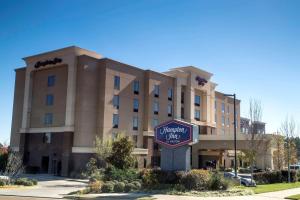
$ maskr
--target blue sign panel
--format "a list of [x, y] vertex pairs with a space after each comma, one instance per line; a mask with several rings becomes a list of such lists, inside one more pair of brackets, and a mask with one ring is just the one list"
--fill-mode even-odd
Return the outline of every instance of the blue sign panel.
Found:
[[155, 128], [155, 138], [156, 142], [162, 145], [170, 147], [178, 147], [189, 143], [192, 142], [192, 136], [193, 126], [190, 124], [176, 120], [172, 120], [159, 125]]

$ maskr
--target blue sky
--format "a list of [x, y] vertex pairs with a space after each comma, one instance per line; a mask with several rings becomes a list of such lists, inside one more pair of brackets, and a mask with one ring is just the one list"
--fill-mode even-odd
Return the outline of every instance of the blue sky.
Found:
[[294, 0], [274, 0], [270, 1], [262, 0], [231, 0], [183, 1], [158, 0], [99, 1], [72, 0], [54, 1], [1, 1], [0, 12], [0, 88], [1, 93], [0, 142], [9, 141], [14, 85], [14, 69], [24, 66], [23, 57], [71, 45], [75, 45], [95, 51], [107, 57], [114, 59], [146, 69], [164, 71], [177, 66], [193, 65], [214, 73], [213, 81], [219, 83], [218, 90], [227, 93], [236, 93], [238, 98], [242, 100], [242, 114], [247, 115], [249, 98], [253, 98], [261, 100], [263, 107], [263, 119], [267, 124], [267, 132], [276, 131], [287, 114], [292, 115], [299, 123], [300, 117], [300, 98], [299, 87], [300, 67], [300, 15], [299, 11], [300, 1]]

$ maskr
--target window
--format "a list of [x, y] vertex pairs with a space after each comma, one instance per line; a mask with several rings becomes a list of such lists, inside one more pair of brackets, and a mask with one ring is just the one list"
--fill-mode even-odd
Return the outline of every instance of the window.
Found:
[[119, 90], [120, 90], [120, 77], [118, 76], [114, 76], [114, 89]]
[[133, 135], [132, 137], [135, 149], [136, 147], [137, 149], [138, 137], [137, 135]]
[[168, 91], [168, 100], [170, 100], [171, 101], [173, 97], [173, 92], [172, 88], [169, 88]]
[[225, 116], [222, 116], [222, 126], [226, 125], [225, 124]]
[[139, 94], [139, 81], [135, 80], [134, 83], [133, 88], [134, 94]]
[[112, 132], [112, 136], [111, 137], [114, 142], [117, 138], [118, 136], [118, 133], [116, 132]]
[[113, 98], [113, 107], [117, 109], [119, 109], [119, 95], [114, 95]]
[[159, 85], [154, 85], [154, 97], [159, 97]]
[[196, 108], [194, 115], [194, 119], [198, 121], [200, 121], [200, 110], [197, 110]]
[[217, 101], [215, 99], [215, 112], [217, 109]]
[[54, 86], [55, 84], [55, 79], [56, 79], [55, 75], [50, 75], [52, 76], [48, 76], [48, 82], [47, 83], [48, 87]]
[[215, 121], [217, 124], [217, 113], [215, 113]]
[[50, 144], [51, 142], [51, 133], [49, 132], [45, 133], [44, 132], [43, 139], [43, 143], [45, 143]]
[[227, 114], [231, 113], [230, 112], [230, 105], [227, 105]]
[[181, 102], [183, 105], [184, 101], [184, 92], [181, 92]]
[[194, 104], [196, 106], [200, 106], [200, 103], [201, 99], [199, 95], [195, 95]]
[[52, 94], [48, 94], [46, 97], [46, 105], [48, 106], [53, 105], [54, 101], [54, 96]]
[[227, 117], [227, 125], [229, 128], [230, 122], [229, 117]]
[[225, 103], [222, 103], [222, 113], [225, 113]]
[[53, 114], [51, 113], [46, 113], [44, 117], [44, 124], [47, 125], [51, 125], [53, 122]]
[[154, 114], [157, 115], [159, 111], [159, 103], [158, 102], [154, 102], [153, 106]]
[[155, 128], [158, 124], [158, 122], [159, 124], [158, 119], [153, 119], [152, 123], [152, 127]]
[[184, 119], [184, 107], [181, 107], [181, 119]]
[[136, 117], [133, 117], [133, 130], [138, 130], [138, 117], [134, 116]]
[[133, 102], [133, 112], [138, 112], [139, 107], [139, 103], [138, 99], [134, 99]]
[[119, 115], [117, 114], [113, 114], [113, 128], [118, 128], [119, 122]]
[[171, 117], [172, 115], [172, 105], [168, 105], [168, 109], [167, 107], [168, 111], [168, 116]]

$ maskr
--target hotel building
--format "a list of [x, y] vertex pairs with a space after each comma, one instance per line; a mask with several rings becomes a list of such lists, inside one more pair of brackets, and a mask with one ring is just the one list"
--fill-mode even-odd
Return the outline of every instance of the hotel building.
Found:
[[[23, 58], [27, 66], [15, 70], [16, 74], [12, 124], [10, 145], [13, 150], [24, 154], [24, 164], [41, 172], [59, 174], [66, 176], [73, 171], [77, 171], [83, 168], [93, 153], [93, 146], [96, 135], [103, 139], [113, 138], [119, 133], [123, 133], [132, 138], [135, 147], [133, 152], [137, 157], [139, 167], [151, 167], [159, 165], [160, 159], [159, 147], [154, 141], [154, 127], [159, 124], [172, 119], [179, 119], [199, 126], [199, 143], [192, 145], [192, 168], [199, 168], [205, 167], [213, 162], [220, 166], [226, 165], [224, 158], [226, 151], [233, 148], [233, 132], [234, 128], [233, 99], [216, 90], [217, 84], [211, 81], [213, 74], [192, 66], [173, 68], [166, 72], [161, 73], [150, 70], [145, 70], [104, 57], [94, 52], [77, 47], [69, 47]], [[238, 138], [238, 148], [242, 149], [245, 145], [245, 134], [240, 134], [240, 100], [236, 101], [236, 113]], [[271, 160], [267, 165], [272, 165]]]

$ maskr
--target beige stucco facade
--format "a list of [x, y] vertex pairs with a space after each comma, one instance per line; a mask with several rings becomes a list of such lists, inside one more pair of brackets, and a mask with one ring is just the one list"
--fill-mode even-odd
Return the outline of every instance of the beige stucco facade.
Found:
[[[206, 150], [215, 150], [220, 161], [225, 150], [232, 149], [233, 129], [233, 99], [221, 93], [216, 91], [217, 84], [211, 81], [213, 74], [191, 66], [174, 68], [162, 73], [138, 68], [106, 58], [94, 52], [73, 46], [49, 52], [24, 58], [27, 66], [16, 70], [15, 94], [11, 138], [11, 147], [17, 151], [23, 152], [26, 157], [27, 165], [38, 168], [42, 168], [49, 172], [59, 171], [62, 175], [66, 175], [83, 167], [93, 152], [93, 144], [96, 136], [105, 139], [112, 138], [118, 133], [123, 133], [131, 137], [135, 144], [135, 148], [133, 154], [137, 155], [139, 167], [155, 166], [159, 163], [159, 149], [154, 142], [154, 126], [172, 119], [180, 119], [199, 126], [199, 143], [192, 146], [192, 167], [197, 168], [202, 167], [199, 163], [199, 155], [212, 154]], [[240, 118], [240, 101], [236, 100], [237, 120], [237, 130], [239, 130]], [[53, 137], [50, 143], [44, 144], [43, 137], [45, 133], [50, 133]], [[246, 147], [242, 143], [247, 141], [240, 133], [239, 147]], [[54, 85], [49, 86], [49, 76], [55, 76]], [[52, 97], [51, 106], [46, 103], [49, 93]], [[40, 155], [32, 152], [35, 146], [40, 149]], [[201, 99], [199, 104], [195, 103], [195, 94]], [[118, 96], [118, 106], [114, 105], [114, 96]], [[134, 82], [138, 83], [138, 91], [134, 90]], [[117, 116], [118, 124], [114, 124], [113, 116]], [[134, 109], [134, 102], [138, 102], [138, 109]], [[56, 59], [61, 61], [56, 63], [51, 62]], [[116, 76], [119, 81], [116, 88]], [[199, 113], [200, 117], [194, 116]], [[58, 144], [64, 145], [62, 148]]]

